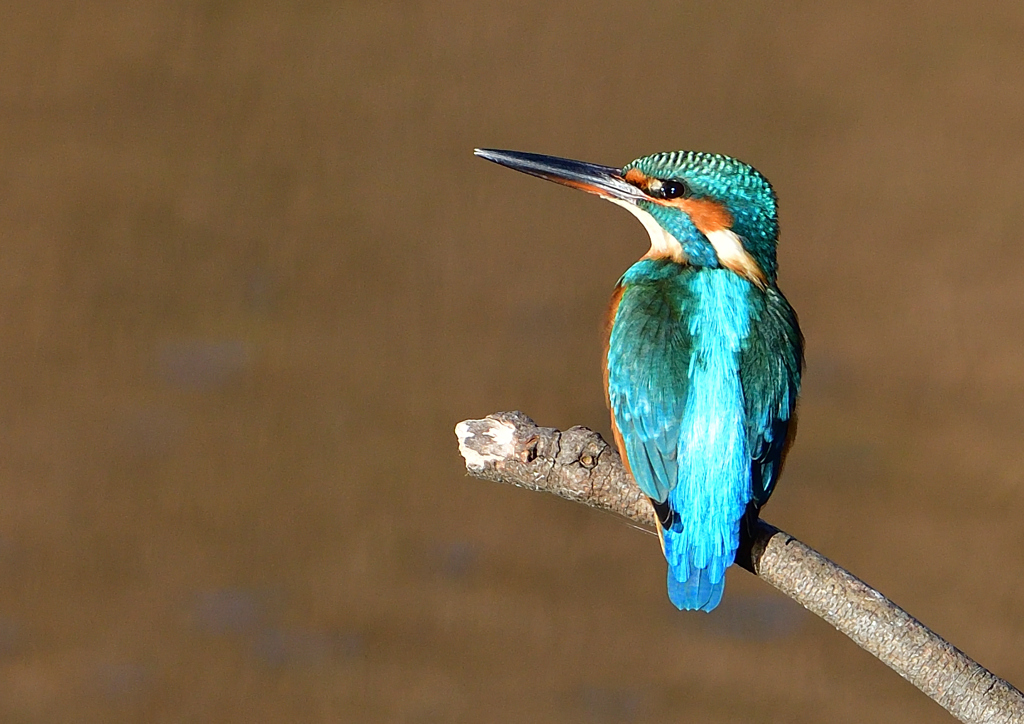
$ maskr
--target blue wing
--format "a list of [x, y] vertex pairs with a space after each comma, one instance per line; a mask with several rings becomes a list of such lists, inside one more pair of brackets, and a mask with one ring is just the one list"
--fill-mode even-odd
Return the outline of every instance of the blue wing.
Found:
[[760, 506], [767, 502], [781, 471], [787, 449], [796, 431], [795, 415], [803, 364], [803, 340], [795, 312], [777, 289], [769, 288], [752, 308], [752, 332], [741, 354], [740, 371], [746, 406], [748, 441], [752, 459], [752, 492], [754, 501]]
[[639, 285], [622, 289], [617, 310], [613, 310], [614, 325], [610, 334], [606, 364], [609, 402], [617, 431], [633, 476], [641, 490], [654, 501], [665, 502], [677, 479], [679, 462], [678, 457], [679, 425], [684, 413], [688, 388], [687, 370], [690, 354], [691, 336], [687, 325], [682, 320], [682, 308], [671, 289], [647, 288]]
[[626, 274], [610, 337], [607, 364], [609, 400], [615, 425], [631, 470], [640, 488], [669, 514], [663, 522], [663, 543], [669, 566], [668, 582], [670, 598], [679, 608], [711, 610], [719, 603], [723, 591], [725, 569], [733, 562], [738, 542], [740, 521], [751, 498], [751, 458], [740, 370], [741, 351], [750, 328], [749, 284], [726, 270], [704, 271], [675, 267], [674, 275], [651, 275], [650, 262], [640, 262]]

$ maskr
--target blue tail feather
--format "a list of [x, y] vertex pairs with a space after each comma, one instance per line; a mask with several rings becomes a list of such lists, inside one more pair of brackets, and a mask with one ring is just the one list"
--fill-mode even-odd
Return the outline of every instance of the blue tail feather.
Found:
[[679, 610], [700, 610], [709, 612], [718, 606], [723, 596], [725, 585], [725, 579], [724, 574], [717, 583], [713, 583], [709, 569], [691, 569], [690, 576], [684, 581], [677, 580], [671, 568], [667, 575], [669, 599]]
[[695, 544], [682, 532], [670, 529], [664, 531], [666, 555], [669, 565], [667, 577], [669, 598], [678, 609], [711, 611], [721, 602], [725, 586], [725, 572], [735, 559], [736, 549], [727, 545], [717, 551], [709, 550], [712, 546]]

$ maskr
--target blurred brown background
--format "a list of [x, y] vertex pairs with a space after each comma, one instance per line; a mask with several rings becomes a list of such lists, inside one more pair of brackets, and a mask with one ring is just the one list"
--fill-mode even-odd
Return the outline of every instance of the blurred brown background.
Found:
[[753, 163], [773, 181], [782, 201], [781, 285], [800, 313], [809, 348], [800, 438], [766, 517], [848, 567], [1000, 675], [1024, 684], [1024, 243], [1024, 8], [1018, 0], [986, 3], [444, 3], [52, 3], [7, 2], [0, 11], [0, 390], [0, 719], [4, 722], [921, 722], [943, 720], [944, 712], [851, 643], [744, 572], [732, 570], [724, 604], [712, 615], [677, 613], [667, 601], [658, 542], [607, 514], [465, 477], [452, 429], [457, 420], [518, 407], [545, 425], [607, 427], [599, 376], [600, 318], [617, 276], [647, 248], [642, 227], [615, 207], [472, 158], [474, 145], [529, 150], [618, 165], [655, 151], [688, 148], [726, 152]]

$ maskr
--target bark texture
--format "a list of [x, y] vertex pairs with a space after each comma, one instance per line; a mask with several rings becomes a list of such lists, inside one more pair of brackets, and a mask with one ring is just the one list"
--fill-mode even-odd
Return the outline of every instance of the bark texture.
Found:
[[[1024, 695], [1006, 681], [992, 674], [855, 576], [786, 533], [758, 519], [740, 548], [736, 562], [825, 620], [882, 661], [964, 723], [1024, 723]], [[547, 492], [597, 508], [617, 513], [644, 527], [655, 528], [654, 513], [648, 501], [625, 470], [616, 451], [595, 432], [580, 426], [563, 431], [538, 426], [521, 412], [501, 412], [480, 420], [468, 420], [457, 424], [456, 433], [469, 474], [479, 478]]]

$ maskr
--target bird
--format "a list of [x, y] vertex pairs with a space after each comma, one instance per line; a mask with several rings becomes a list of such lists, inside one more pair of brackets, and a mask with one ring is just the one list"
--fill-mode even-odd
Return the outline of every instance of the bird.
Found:
[[768, 180], [751, 166], [727, 155], [692, 151], [665, 152], [641, 157], [619, 168], [532, 153], [476, 148], [475, 155], [524, 173], [594, 194], [624, 208], [638, 218], [650, 237], [650, 249], [621, 276], [611, 297], [606, 326], [604, 381], [614, 441], [626, 468], [653, 506], [666, 564], [668, 597], [678, 610], [713, 611], [723, 599], [726, 569], [735, 562], [742, 535], [748, 534], [775, 487], [797, 428], [796, 411], [804, 360], [804, 340], [795, 311], [777, 286], [777, 247], [779, 231], [776, 194]]

